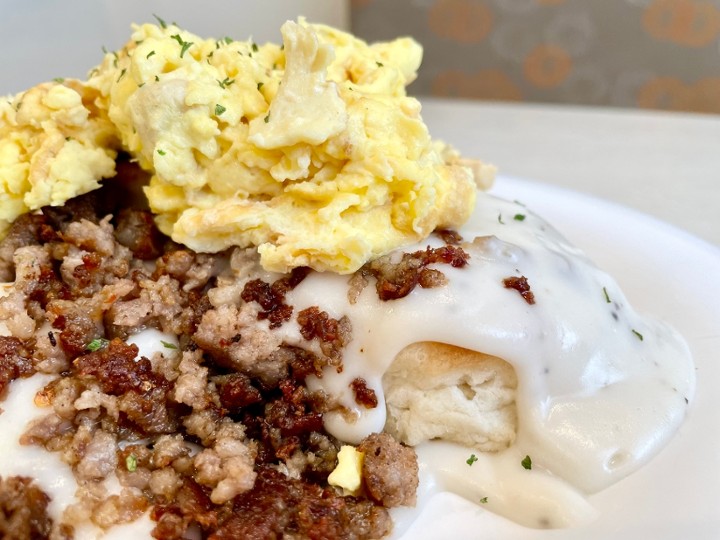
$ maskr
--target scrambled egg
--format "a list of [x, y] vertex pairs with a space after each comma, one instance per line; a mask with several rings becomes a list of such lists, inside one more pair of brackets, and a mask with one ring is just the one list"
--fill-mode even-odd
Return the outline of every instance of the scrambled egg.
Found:
[[343, 488], [343, 495], [348, 495], [357, 496], [360, 492], [362, 484], [362, 470], [364, 459], [364, 453], [357, 451], [353, 446], [343, 445], [338, 453], [338, 464], [328, 477], [328, 483], [333, 486]]
[[0, 238], [4, 237], [10, 225], [19, 215], [46, 205], [61, 205], [68, 199], [100, 187], [98, 180], [114, 175], [117, 142], [114, 127], [103, 110], [92, 105], [98, 93], [76, 80], [42, 84], [7, 100], [0, 100]]
[[[265, 269], [282, 272], [298, 266], [350, 274], [367, 261], [398, 247], [418, 241], [438, 227], [459, 227], [471, 214], [475, 193], [473, 173], [452, 150], [432, 140], [421, 118], [419, 102], [405, 95], [405, 87], [414, 79], [423, 54], [419, 45], [409, 38], [370, 45], [346, 33], [321, 25], [308, 25], [302, 20], [282, 25], [283, 46], [230, 40], [204, 40], [171, 24], [136, 26], [132, 38], [120, 52], [108, 54], [86, 83], [45, 84], [28, 91], [0, 109], [0, 226], [5, 228], [17, 215], [46, 204], [56, 205], [98, 186], [97, 180], [113, 175], [113, 160], [118, 149], [127, 151], [152, 175], [146, 193], [160, 230], [196, 251], [216, 252], [232, 246], [257, 246]], [[482, 165], [475, 175], [486, 179], [493, 171]]]

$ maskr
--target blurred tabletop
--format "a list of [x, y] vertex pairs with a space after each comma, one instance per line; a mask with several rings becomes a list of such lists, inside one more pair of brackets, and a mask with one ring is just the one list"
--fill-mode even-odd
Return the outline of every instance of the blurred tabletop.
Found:
[[559, 186], [630, 207], [669, 223], [716, 246], [720, 246], [720, 116], [588, 107], [467, 101], [431, 98], [423, 98], [423, 116], [433, 137], [452, 143], [465, 157], [476, 157], [496, 165], [500, 174]]

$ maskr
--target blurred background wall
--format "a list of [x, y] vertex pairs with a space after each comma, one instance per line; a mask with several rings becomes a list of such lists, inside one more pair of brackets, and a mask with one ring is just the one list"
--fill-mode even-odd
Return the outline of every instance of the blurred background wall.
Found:
[[352, 0], [351, 24], [353, 32], [368, 41], [385, 40], [404, 34], [411, 35], [424, 46], [425, 55], [418, 79], [411, 87], [412, 94], [496, 100], [547, 102], [632, 107], [713, 113], [720, 113], [720, 0]]

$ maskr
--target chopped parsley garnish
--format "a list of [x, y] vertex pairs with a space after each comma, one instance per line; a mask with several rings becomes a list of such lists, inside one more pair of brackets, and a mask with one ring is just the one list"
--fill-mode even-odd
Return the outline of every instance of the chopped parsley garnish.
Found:
[[641, 341], [645, 340], [644, 339], [643, 335], [636, 330], [634, 329], [632, 329], [633, 334], [635, 334], [637, 338]]
[[153, 17], [157, 20], [159, 24], [163, 29], [167, 28], [167, 25], [165, 21], [161, 18], [155, 14], [153, 14]]
[[606, 302], [607, 303], [611, 303], [611, 301], [608, 293], [606, 287], [603, 287], [603, 292]]
[[257, 44], [256, 43], [252, 43], [251, 48], [253, 52], [258, 52], [259, 49]]
[[108, 54], [109, 52], [105, 46], [103, 46], [105, 45], [101, 46], [101, 49], [104, 54]]
[[466, 463], [470, 466], [472, 466], [478, 459], [476, 455], [475, 454], [471, 454], [469, 458], [466, 461]]
[[178, 347], [175, 344], [161, 340], [160, 341], [161, 343], [165, 348], [177, 350]]
[[262, 82], [258, 82], [257, 85], [257, 90], [259, 91], [262, 87], [265, 84]]
[[116, 82], [118, 82], [123, 78], [126, 73], [127, 69], [125, 68], [124, 67], [121, 71], [119, 76]]
[[519, 213], [514, 215], [513, 219], [517, 221], [524, 221], [526, 217], [524, 214], [521, 214]]
[[479, 502], [482, 504], [486, 504], [488, 502], [488, 498], [487, 496], [482, 498], [481, 498]]
[[164, 156], [166, 155], [166, 152], [164, 150], [160, 149], [158, 149], [157, 152], [159, 155]]
[[218, 116], [225, 112], [226, 110], [226, 108], [220, 104], [216, 104], [215, 107], [215, 115]]
[[221, 88], [224, 89], [228, 87], [234, 83], [236, 79], [231, 79], [226, 77], [223, 81], [217, 80], [218, 83]]
[[497, 216], [498, 223], [503, 224], [504, 224], [504, 222], [502, 218], [502, 214], [498, 214], [498, 218]]
[[264, 118], [264, 122], [267, 123], [268, 123], [270, 118], [270, 114], [268, 113]]
[[160, 81], [158, 80], [160, 80], [158, 75], [155, 76], [155, 81], [158, 82]]
[[95, 352], [107, 346], [109, 342], [107, 339], [101, 338], [95, 338], [86, 346], [86, 350], [93, 352]]
[[532, 461], [529, 455], [526, 455], [524, 459], [521, 462], [521, 464], [525, 470], [530, 470], [532, 469]]
[[384, 64], [378, 61], [376, 61], [376, 65], [379, 67], [384, 67]]
[[176, 40], [179, 44], [181, 47], [180, 58], [184, 58], [183, 57], [185, 53], [189, 48], [191, 46], [195, 43], [194, 42], [190, 42], [184, 41], [180, 35], [179, 34], [175, 34], [170, 36], [171, 38]]
[[53, 78], [53, 81], [57, 83], [62, 83], [66, 80], [64, 78], [60, 77], [55, 77], [57, 78]]
[[157, 53], [155, 52], [157, 51], [153, 50], [146, 55], [146, 59], [148, 59], [154, 55]]
[[135, 472], [137, 468], [137, 457], [133, 454], [129, 454], [126, 458], [126, 469], [130, 472]]
[[231, 38], [226, 36], [224, 39], [224, 42], [227, 44], [229, 44], [233, 42], [234, 40]]

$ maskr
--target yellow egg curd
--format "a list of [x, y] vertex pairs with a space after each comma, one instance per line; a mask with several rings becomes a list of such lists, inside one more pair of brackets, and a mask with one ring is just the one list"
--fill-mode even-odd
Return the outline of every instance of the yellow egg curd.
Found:
[[[136, 26], [130, 41], [118, 53], [109, 53], [86, 82], [47, 83], [18, 96], [0, 107], [0, 226], [5, 228], [21, 213], [48, 204], [56, 205], [98, 186], [99, 179], [113, 175], [115, 152], [125, 150], [153, 175], [145, 191], [160, 230], [196, 251], [215, 252], [234, 246], [257, 246], [264, 269], [281, 272], [300, 266], [341, 273], [354, 272], [368, 260], [428, 236], [434, 229], [460, 227], [473, 209], [477, 179], [486, 184], [493, 170], [484, 165], [472, 172], [452, 149], [431, 139], [420, 115], [420, 102], [406, 95], [405, 87], [414, 79], [422, 57], [421, 47], [409, 37], [370, 45], [344, 32], [300, 20], [282, 25], [283, 46], [228, 39], [206, 40], [165, 22]], [[33, 106], [31, 119], [24, 118], [27, 104]]]

